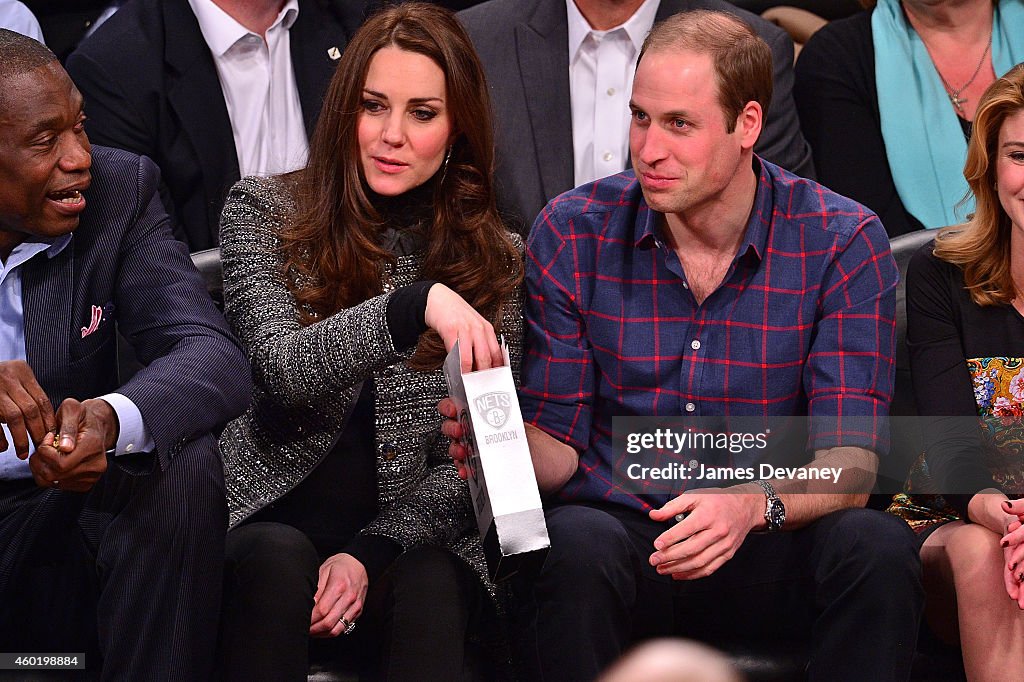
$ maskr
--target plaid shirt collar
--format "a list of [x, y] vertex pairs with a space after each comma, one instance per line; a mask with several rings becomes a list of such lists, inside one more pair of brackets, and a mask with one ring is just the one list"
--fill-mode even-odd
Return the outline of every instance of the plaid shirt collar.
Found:
[[[766, 248], [771, 222], [771, 218], [774, 214], [774, 195], [772, 190], [773, 184], [759, 158], [755, 153], [752, 163], [753, 169], [758, 178], [755, 197], [743, 240], [734, 259], [734, 263], [749, 252], [754, 259], [753, 264], [760, 263]], [[663, 214], [649, 208], [645, 198], [641, 196], [635, 227], [634, 246], [638, 248], [651, 248], [662, 242], [661, 227], [663, 223]]]

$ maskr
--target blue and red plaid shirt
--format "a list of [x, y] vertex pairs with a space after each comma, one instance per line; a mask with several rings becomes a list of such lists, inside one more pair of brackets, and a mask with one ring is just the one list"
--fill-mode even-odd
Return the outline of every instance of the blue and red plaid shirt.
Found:
[[664, 496], [631, 495], [614, 484], [611, 419], [616, 416], [826, 416], [834, 428], [812, 429], [807, 447], [815, 450], [844, 445], [865, 447], [882, 454], [887, 442], [887, 415], [894, 381], [895, 291], [899, 274], [878, 216], [858, 203], [755, 157], [754, 168], [760, 179], [744, 239], [721, 285], [698, 306], [677, 256], [660, 237], [660, 214], [649, 208], [631, 170], [575, 189], [550, 201], [533, 226], [526, 255], [527, 340], [520, 395], [524, 419], [580, 451], [580, 468], [561, 491], [563, 499], [619, 502], [645, 510], [664, 503]]

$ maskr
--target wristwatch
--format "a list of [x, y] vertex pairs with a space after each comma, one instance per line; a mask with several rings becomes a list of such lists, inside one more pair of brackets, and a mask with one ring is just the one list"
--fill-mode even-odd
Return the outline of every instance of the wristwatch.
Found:
[[786, 518], [785, 506], [776, 493], [772, 485], [766, 481], [759, 480], [755, 482], [764, 490], [766, 497], [766, 507], [764, 515], [767, 525], [766, 531], [770, 532], [779, 531], [782, 527]]

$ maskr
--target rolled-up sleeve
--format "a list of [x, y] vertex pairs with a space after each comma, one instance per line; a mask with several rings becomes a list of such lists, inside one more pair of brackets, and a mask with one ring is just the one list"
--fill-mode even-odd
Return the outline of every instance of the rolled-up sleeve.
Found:
[[526, 351], [523, 361], [520, 401], [525, 420], [578, 450], [586, 449], [590, 436], [595, 385], [593, 355], [577, 305], [579, 289], [576, 279], [577, 256], [574, 241], [561, 235], [562, 224], [571, 232], [571, 221], [563, 221], [557, 216], [558, 204], [554, 203], [545, 208], [533, 227], [526, 254]]

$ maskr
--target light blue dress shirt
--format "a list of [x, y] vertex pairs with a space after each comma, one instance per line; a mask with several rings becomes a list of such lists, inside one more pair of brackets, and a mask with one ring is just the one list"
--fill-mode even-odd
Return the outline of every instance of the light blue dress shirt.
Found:
[[16, 0], [0, 0], [0, 27], [6, 28], [22, 34], [44, 43], [43, 35], [39, 24], [35, 16], [23, 3]]
[[[73, 237], [69, 234], [55, 240], [45, 241], [25, 241], [14, 248], [0, 271], [0, 361], [17, 360], [26, 360], [24, 325], [24, 311], [22, 295], [21, 265], [40, 254], [44, 254], [46, 258], [53, 258], [69, 245]], [[118, 417], [120, 428], [114, 455], [151, 451], [154, 443], [137, 407], [129, 398], [116, 392], [99, 397], [111, 405]], [[7, 424], [1, 425], [9, 447], [0, 456], [0, 480], [12, 480], [32, 477], [28, 461], [17, 459]], [[29, 440], [29, 453], [34, 452], [34, 444]]]

